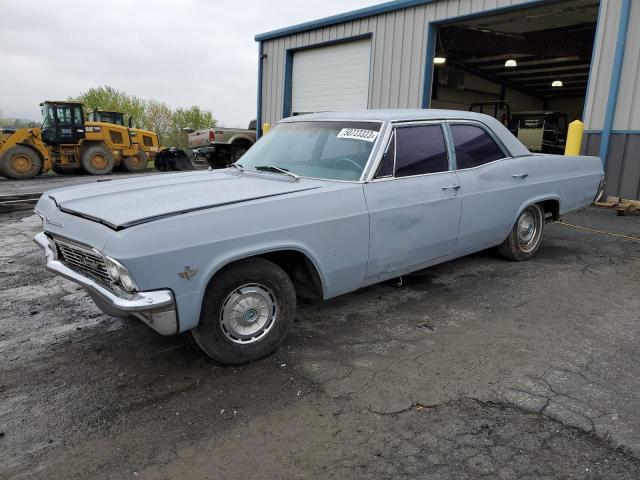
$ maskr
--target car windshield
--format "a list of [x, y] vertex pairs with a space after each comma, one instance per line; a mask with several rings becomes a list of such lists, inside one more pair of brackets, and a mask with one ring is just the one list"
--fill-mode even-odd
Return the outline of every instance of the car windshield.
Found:
[[361, 176], [381, 129], [381, 122], [313, 121], [279, 123], [248, 151], [238, 162], [242, 168], [267, 171], [277, 173], [278, 169], [300, 176], [337, 180], [358, 181]]

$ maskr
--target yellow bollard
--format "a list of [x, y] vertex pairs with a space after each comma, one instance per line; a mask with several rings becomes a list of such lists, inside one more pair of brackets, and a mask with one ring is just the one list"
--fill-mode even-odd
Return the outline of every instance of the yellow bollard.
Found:
[[263, 135], [266, 135], [269, 131], [271, 127], [271, 125], [267, 122], [266, 122], [262, 125]]
[[569, 126], [566, 141], [564, 155], [580, 155], [582, 139], [583, 135], [584, 128], [584, 124], [579, 120], [575, 120], [569, 124]]

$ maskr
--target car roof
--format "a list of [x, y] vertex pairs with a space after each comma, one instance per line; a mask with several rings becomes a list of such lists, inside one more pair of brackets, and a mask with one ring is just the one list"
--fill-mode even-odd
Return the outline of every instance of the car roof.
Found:
[[355, 111], [345, 111], [314, 113], [285, 118], [280, 122], [285, 123], [305, 121], [339, 120], [346, 121], [379, 121], [385, 123], [396, 121], [446, 120], [475, 120], [487, 126], [496, 134], [512, 156], [526, 155], [530, 153], [524, 146], [503, 124], [493, 117], [482, 113], [458, 110], [432, 109], [374, 109], [368, 110], [364, 109]]
[[366, 120], [381, 121], [385, 122], [390, 121], [436, 120], [446, 120], [450, 119], [455, 120], [475, 120], [486, 123], [488, 118], [494, 118], [484, 114], [473, 112], [456, 110], [434, 109], [371, 109], [367, 110], [324, 112], [288, 117], [282, 121], [319, 120], [354, 120], [361, 121]]

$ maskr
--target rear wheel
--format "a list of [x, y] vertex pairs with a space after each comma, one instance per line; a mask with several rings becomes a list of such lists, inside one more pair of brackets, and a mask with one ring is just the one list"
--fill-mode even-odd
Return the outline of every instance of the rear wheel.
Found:
[[247, 143], [243, 142], [236, 144], [232, 145], [232, 150], [229, 156], [230, 163], [234, 163], [238, 161], [247, 151], [252, 145]]
[[541, 245], [542, 235], [545, 223], [544, 212], [541, 206], [536, 203], [525, 208], [519, 216], [512, 230], [507, 238], [498, 248], [499, 253], [505, 257], [513, 260], [520, 261], [528, 260], [534, 256]]
[[101, 175], [110, 173], [114, 167], [114, 158], [112, 153], [106, 148], [100, 145], [92, 145], [84, 150], [81, 155], [81, 163], [84, 170], [88, 173], [94, 175]]
[[123, 165], [125, 169], [130, 172], [138, 172], [143, 171], [147, 169], [149, 159], [146, 153], [142, 150], [138, 150], [137, 154], [135, 155], [123, 158]]
[[43, 167], [43, 163], [41, 158], [35, 150], [25, 146], [17, 145], [7, 150], [0, 159], [0, 174], [11, 179], [27, 179], [32, 178], [40, 174]]
[[278, 348], [285, 338], [293, 323], [296, 307], [296, 297], [294, 287], [289, 277], [280, 267], [260, 257], [239, 262], [221, 272], [211, 281], [206, 290], [201, 312], [199, 325], [192, 330], [193, 337], [204, 352], [214, 359], [224, 364], [241, 364], [260, 359], [270, 354]]

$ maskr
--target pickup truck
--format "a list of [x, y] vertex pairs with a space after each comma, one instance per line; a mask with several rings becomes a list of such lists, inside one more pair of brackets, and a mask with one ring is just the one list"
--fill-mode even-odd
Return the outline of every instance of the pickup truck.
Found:
[[188, 135], [188, 146], [196, 158], [205, 158], [208, 164], [213, 168], [223, 168], [236, 161], [256, 142], [256, 119], [249, 123], [248, 129], [241, 129], [218, 127], [187, 131]]

